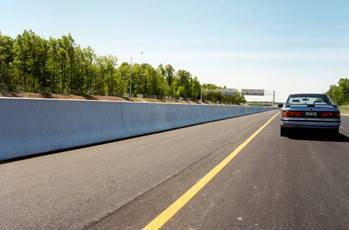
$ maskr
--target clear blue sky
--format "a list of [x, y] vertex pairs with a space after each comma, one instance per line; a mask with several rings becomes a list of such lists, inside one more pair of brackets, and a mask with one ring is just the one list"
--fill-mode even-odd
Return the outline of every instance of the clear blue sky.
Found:
[[[335, 83], [342, 77], [349, 77], [349, 1], [293, 0], [279, 0], [271, 1], [257, 0], [195, 1], [185, 0], [159, 1], [143, 0], [137, 1], [75, 0], [33, 0], [29, 1], [3, 0], [0, 3], [0, 32], [14, 37], [25, 29], [31, 29], [43, 37], [56, 36], [71, 33], [78, 43], [84, 46], [90, 45], [99, 54], [113, 54], [119, 58], [119, 63], [133, 57], [136, 62], [147, 62], [156, 66], [160, 63], [173, 65], [176, 69], [183, 68], [197, 76], [201, 82], [208, 82], [235, 88], [263, 88], [276, 91], [278, 100], [283, 100], [290, 92], [325, 92], [329, 85]], [[138, 54], [142, 51], [143, 55]]]

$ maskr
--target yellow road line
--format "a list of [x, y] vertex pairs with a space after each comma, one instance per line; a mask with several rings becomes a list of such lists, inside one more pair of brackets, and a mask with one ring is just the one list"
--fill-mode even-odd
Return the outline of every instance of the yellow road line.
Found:
[[161, 228], [165, 224], [182, 208], [207, 184], [230, 162], [238, 155], [241, 150], [245, 148], [265, 127], [280, 113], [277, 113], [269, 120], [257, 130], [241, 144], [232, 152], [209, 172], [202, 178], [173, 203], [143, 228], [143, 229], [148, 230], [156, 230]]

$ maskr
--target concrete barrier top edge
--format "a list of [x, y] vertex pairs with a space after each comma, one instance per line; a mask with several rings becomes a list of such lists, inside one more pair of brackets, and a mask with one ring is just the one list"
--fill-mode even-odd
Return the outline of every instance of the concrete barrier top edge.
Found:
[[167, 105], [165, 104], [174, 105], [197, 106], [213, 106], [211, 107], [220, 106], [227, 106], [232, 107], [236, 106], [245, 107], [261, 107], [270, 108], [272, 107], [260, 106], [254, 106], [238, 105], [218, 104], [189, 104], [181, 103], [161, 102], [150, 102], [130, 101], [121, 101], [103, 100], [99, 100], [79, 99], [67, 99], [47, 98], [28, 98], [8, 97], [0, 97], [0, 101], [3, 100], [13, 100], [22, 101], [26, 100], [31, 101], [50, 101], [71, 102], [80, 102], [101, 103], [116, 103], [137, 104], [154, 104]]

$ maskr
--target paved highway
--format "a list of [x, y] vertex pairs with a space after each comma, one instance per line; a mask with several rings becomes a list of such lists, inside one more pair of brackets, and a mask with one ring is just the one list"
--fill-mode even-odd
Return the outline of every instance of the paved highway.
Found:
[[120, 141], [0, 164], [0, 229], [153, 229], [159, 227], [166, 229], [349, 229], [349, 117], [342, 117], [341, 135], [331, 138], [325, 133], [303, 131], [288, 137], [279, 137], [279, 116], [271, 120], [276, 111], [262, 113], [214, 122]]

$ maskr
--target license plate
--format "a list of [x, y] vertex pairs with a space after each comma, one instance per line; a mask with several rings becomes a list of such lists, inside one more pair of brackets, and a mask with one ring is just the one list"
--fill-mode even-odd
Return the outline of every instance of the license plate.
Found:
[[308, 117], [317, 117], [317, 112], [305, 112], [305, 116]]

